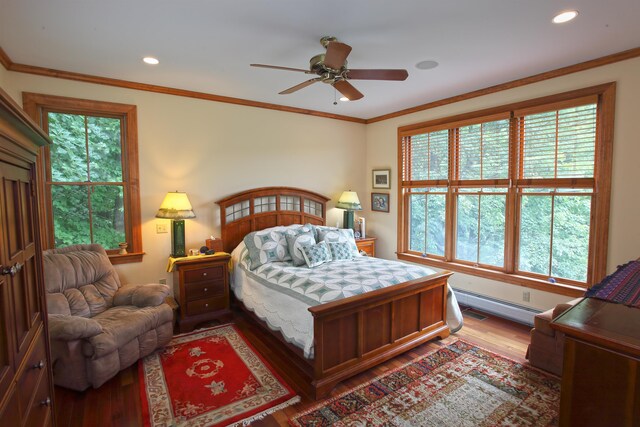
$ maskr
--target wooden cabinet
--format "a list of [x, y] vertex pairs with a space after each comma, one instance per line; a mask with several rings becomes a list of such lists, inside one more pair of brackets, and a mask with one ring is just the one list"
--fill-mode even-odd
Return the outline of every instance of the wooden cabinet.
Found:
[[45, 302], [36, 188], [36, 157], [40, 147], [48, 143], [48, 136], [36, 126], [5, 92], [0, 90], [0, 199], [0, 425], [23, 426], [44, 426], [53, 424], [53, 393], [48, 334], [46, 324], [46, 306]]
[[359, 252], [360, 251], [366, 252], [367, 256], [375, 257], [375, 245], [376, 237], [368, 237], [366, 238], [355, 239]]
[[228, 265], [230, 258], [227, 254], [223, 256], [205, 257], [198, 259], [187, 259], [175, 262], [174, 279], [174, 287], [177, 283], [178, 288], [175, 293], [179, 304], [179, 317], [178, 321], [180, 333], [193, 330], [198, 323], [230, 316], [229, 288], [228, 279]]
[[550, 326], [565, 333], [564, 361], [561, 390], [560, 413], [560, 426], [640, 426], [640, 309], [591, 298], [586, 298], [553, 321]]

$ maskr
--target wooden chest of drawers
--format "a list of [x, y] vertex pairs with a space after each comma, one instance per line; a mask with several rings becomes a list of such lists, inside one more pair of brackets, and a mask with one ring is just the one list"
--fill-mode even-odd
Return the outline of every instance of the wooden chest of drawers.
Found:
[[228, 264], [230, 257], [226, 256], [205, 257], [198, 259], [187, 259], [176, 262], [174, 274], [174, 286], [179, 286], [176, 290], [176, 298], [180, 306], [178, 322], [180, 332], [189, 332], [199, 323], [211, 320], [224, 318], [231, 314], [230, 309], [228, 275]]

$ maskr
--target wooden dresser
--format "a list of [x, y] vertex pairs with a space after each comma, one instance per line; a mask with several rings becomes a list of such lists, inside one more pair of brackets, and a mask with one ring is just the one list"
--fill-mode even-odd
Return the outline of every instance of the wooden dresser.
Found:
[[179, 285], [175, 292], [179, 305], [179, 315], [178, 324], [180, 333], [192, 331], [198, 323], [231, 316], [228, 277], [229, 273], [228, 264], [230, 259], [230, 255], [216, 256], [211, 257], [189, 258], [175, 262], [174, 279], [174, 286]]
[[0, 91], [0, 174], [2, 178], [0, 189], [0, 393], [0, 426], [54, 426], [53, 401], [53, 389], [42, 266], [36, 185], [36, 157], [40, 147], [50, 142], [46, 135], [1, 88]]
[[564, 361], [561, 390], [560, 426], [640, 426], [640, 309], [590, 298], [585, 299], [561, 315], [551, 323], [551, 327], [565, 333]]

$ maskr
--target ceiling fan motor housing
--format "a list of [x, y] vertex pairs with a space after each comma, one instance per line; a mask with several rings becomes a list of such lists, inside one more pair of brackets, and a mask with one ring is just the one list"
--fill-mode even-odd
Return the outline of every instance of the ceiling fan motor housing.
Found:
[[347, 62], [345, 61], [343, 66], [338, 70], [336, 70], [326, 67], [324, 63], [325, 56], [324, 52], [311, 58], [310, 63], [310, 70], [318, 75], [322, 78], [322, 82], [326, 83], [331, 84], [337, 81], [346, 80]]

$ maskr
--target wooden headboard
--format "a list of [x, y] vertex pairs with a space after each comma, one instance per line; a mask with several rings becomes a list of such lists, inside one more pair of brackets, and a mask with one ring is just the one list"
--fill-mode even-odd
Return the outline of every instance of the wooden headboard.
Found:
[[279, 225], [304, 224], [325, 225], [326, 217], [326, 204], [329, 199], [319, 194], [302, 189], [287, 187], [263, 187], [234, 194], [216, 202], [220, 206], [221, 234], [224, 250], [229, 253], [237, 246], [248, 233]]

